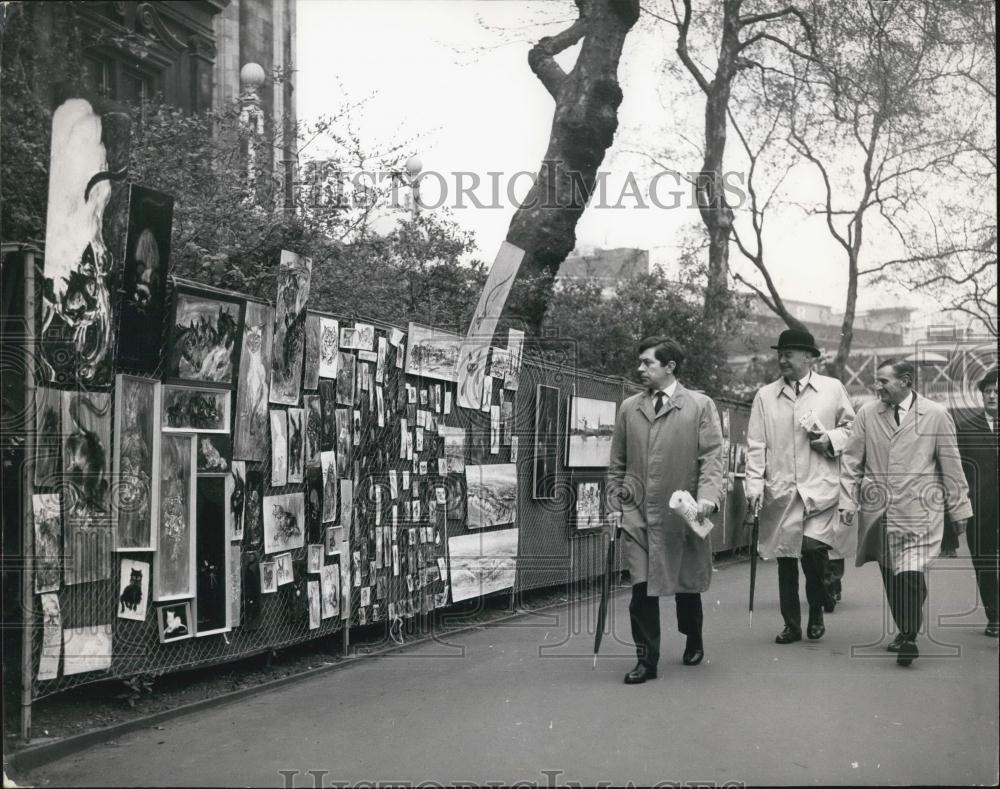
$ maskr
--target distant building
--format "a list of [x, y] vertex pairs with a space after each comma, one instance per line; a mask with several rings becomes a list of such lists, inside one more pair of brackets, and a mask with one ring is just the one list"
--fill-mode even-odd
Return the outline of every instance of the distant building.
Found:
[[596, 248], [582, 252], [576, 251], [565, 259], [557, 274], [555, 282], [556, 289], [567, 282], [577, 282], [584, 281], [597, 283], [601, 286], [602, 298], [612, 298], [621, 283], [639, 275], [650, 274], [650, 256], [647, 250], [632, 248], [622, 248], [606, 249]]

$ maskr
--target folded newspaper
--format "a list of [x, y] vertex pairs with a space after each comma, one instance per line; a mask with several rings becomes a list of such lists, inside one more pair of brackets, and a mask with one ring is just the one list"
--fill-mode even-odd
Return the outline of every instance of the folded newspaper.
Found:
[[704, 539], [715, 525], [707, 518], [701, 521], [698, 520], [698, 504], [687, 490], [677, 490], [672, 495], [669, 502], [670, 508], [683, 518], [696, 534]]
[[812, 434], [825, 434], [827, 430], [819, 419], [814, 411], [810, 410], [799, 418], [799, 424], [803, 429]]

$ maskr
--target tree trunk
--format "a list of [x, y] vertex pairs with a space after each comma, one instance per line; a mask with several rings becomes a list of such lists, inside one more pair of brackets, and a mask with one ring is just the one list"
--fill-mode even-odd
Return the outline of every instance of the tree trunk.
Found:
[[[516, 289], [506, 303], [503, 318], [522, 322], [529, 333], [538, 335], [558, 268], [576, 244], [575, 228], [595, 187], [596, 175], [618, 127], [618, 110], [623, 95], [616, 76], [625, 37], [639, 17], [639, 0], [576, 0], [580, 16], [574, 24], [554, 37], [541, 39], [529, 52], [529, 65], [556, 101], [549, 143], [534, 185], [513, 217], [505, 240], [526, 251], [517, 279], [530, 281], [533, 287]], [[553, 56], [583, 40], [575, 66], [567, 75]]]

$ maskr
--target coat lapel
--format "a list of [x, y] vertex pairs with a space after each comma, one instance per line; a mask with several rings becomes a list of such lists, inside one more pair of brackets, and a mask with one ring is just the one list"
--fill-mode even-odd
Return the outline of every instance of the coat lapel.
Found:
[[654, 422], [656, 415], [654, 411], [653, 399], [647, 390], [643, 395], [638, 405], [638, 410], [646, 417], [649, 422]]

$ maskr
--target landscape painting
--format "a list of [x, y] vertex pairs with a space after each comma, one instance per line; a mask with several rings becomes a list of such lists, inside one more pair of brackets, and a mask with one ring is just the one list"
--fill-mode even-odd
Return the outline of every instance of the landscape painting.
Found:
[[610, 466], [611, 448], [617, 410], [616, 402], [572, 396], [569, 403], [567, 432], [568, 433], [566, 467], [606, 467]]
[[445, 381], [457, 381], [457, 364], [462, 338], [457, 334], [411, 322], [408, 328], [408, 347], [405, 368], [406, 374], [438, 379]]
[[271, 487], [279, 487], [286, 485], [288, 480], [287, 412], [282, 409], [272, 409], [270, 413], [271, 433]]
[[56, 493], [32, 494], [32, 508], [34, 535], [34, 590], [36, 594], [57, 591], [60, 587], [60, 580], [62, 572], [62, 518], [60, 494]]
[[173, 197], [136, 184], [130, 184], [124, 263], [122, 273], [122, 296], [116, 356], [117, 367], [147, 374], [154, 374], [159, 364], [161, 339], [159, 331], [150, 331], [150, 327], [162, 327], [165, 318], [166, 290], [174, 202]]
[[141, 622], [146, 620], [149, 598], [150, 568], [149, 562], [125, 558], [121, 562], [118, 602], [117, 617]]
[[467, 492], [467, 523], [469, 529], [482, 529], [504, 524], [511, 524], [515, 522], [517, 506], [517, 485], [516, 464], [467, 465], [465, 469]]
[[228, 433], [230, 426], [231, 393], [227, 390], [219, 389], [208, 389], [174, 385], [163, 385], [161, 427], [163, 432], [183, 432]]
[[161, 438], [159, 524], [154, 562], [153, 595], [156, 601], [180, 599], [194, 596], [195, 455], [194, 436], [168, 435]]
[[35, 388], [35, 434], [36, 438], [35, 451], [34, 484], [38, 486], [54, 486], [60, 483], [60, 457], [62, 446], [61, 426], [62, 394], [58, 389], [40, 386]]
[[245, 326], [242, 338], [242, 349], [240, 354], [234, 434], [233, 457], [242, 460], [263, 461], [267, 453], [268, 432], [269, 378], [271, 366], [274, 314], [272, 306], [250, 301], [246, 306]]
[[305, 410], [301, 408], [288, 408], [288, 432], [287, 445], [288, 449], [287, 474], [287, 483], [300, 483], [304, 480], [305, 464]]
[[560, 393], [558, 388], [538, 384], [536, 391], [534, 472], [533, 477], [533, 498], [537, 500], [547, 500], [554, 499], [556, 494], [555, 490], [558, 453], [558, 433], [559, 425], [558, 416]]
[[43, 278], [37, 289], [42, 300], [38, 358], [45, 382], [100, 388], [111, 386], [114, 339], [114, 295], [111, 288], [121, 239], [105, 239], [106, 209], [119, 188], [116, 174], [128, 166], [130, 118], [126, 111], [102, 100], [68, 96], [52, 113], [50, 158], [47, 163], [48, 185]]
[[158, 486], [160, 429], [158, 421], [161, 391], [160, 383], [155, 380], [119, 375], [116, 379], [115, 401], [114, 462], [116, 485], [113, 506], [117, 529], [117, 547], [119, 551], [152, 550], [155, 543], [155, 535], [158, 512]]
[[264, 553], [269, 554], [301, 548], [305, 543], [305, 505], [303, 493], [291, 493], [264, 497], [263, 507], [264, 511]]
[[513, 587], [515, 578], [518, 546], [518, 529], [503, 530], [452, 537], [448, 541], [449, 567], [453, 603]]
[[166, 379], [230, 386], [236, 382], [235, 373], [240, 345], [240, 334], [243, 318], [243, 304], [239, 299], [204, 295], [200, 292], [178, 287], [175, 293], [174, 315], [170, 335], [168, 358], [164, 374]]
[[350, 406], [354, 405], [355, 395], [356, 357], [349, 353], [340, 352], [339, 358], [336, 388], [336, 402], [341, 405]]
[[306, 318], [305, 329], [305, 349], [303, 375], [303, 388], [309, 390], [316, 390], [318, 385], [320, 357], [321, 319], [319, 315], [309, 313]]
[[324, 378], [336, 378], [339, 364], [339, 323], [336, 319], [320, 316], [319, 356], [319, 377]]
[[306, 304], [309, 296], [312, 260], [283, 249], [279, 265], [273, 352], [272, 357], [270, 403], [297, 405], [300, 398], [305, 345]]

